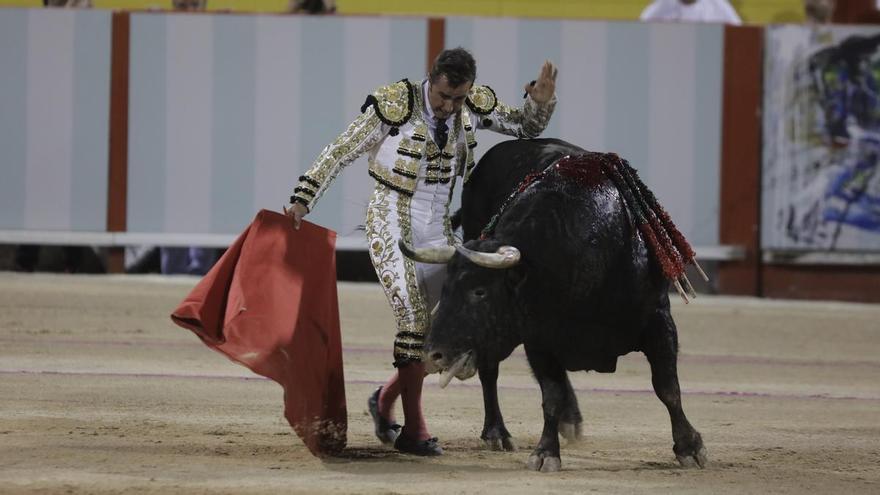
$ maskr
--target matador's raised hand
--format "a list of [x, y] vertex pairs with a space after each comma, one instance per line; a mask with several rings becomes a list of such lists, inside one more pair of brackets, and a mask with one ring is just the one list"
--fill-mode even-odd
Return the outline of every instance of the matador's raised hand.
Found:
[[536, 103], [542, 104], [548, 102], [553, 96], [555, 92], [555, 81], [557, 76], [558, 70], [553, 63], [548, 60], [543, 64], [538, 77], [534, 83], [525, 84], [525, 92], [529, 94]]

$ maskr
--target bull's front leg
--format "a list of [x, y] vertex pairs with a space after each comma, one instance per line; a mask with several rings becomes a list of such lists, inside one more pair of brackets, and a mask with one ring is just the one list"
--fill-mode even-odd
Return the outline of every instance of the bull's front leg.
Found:
[[516, 447], [504, 423], [498, 400], [497, 383], [499, 368], [499, 363], [482, 364], [478, 370], [483, 392], [485, 420], [481, 438], [490, 450], [496, 450], [514, 451]]
[[565, 373], [565, 394], [562, 413], [560, 417], [559, 430], [560, 434], [570, 443], [575, 443], [581, 440], [582, 436], [582, 417], [576, 396], [567, 373]]
[[543, 472], [555, 472], [561, 469], [560, 447], [559, 440], [559, 425], [560, 417], [564, 412], [567, 376], [565, 370], [550, 355], [536, 352], [529, 352], [528, 347], [526, 351], [529, 363], [542, 391], [542, 405], [544, 420], [544, 425], [541, 437], [536, 447], [528, 459], [527, 465], [530, 469]]

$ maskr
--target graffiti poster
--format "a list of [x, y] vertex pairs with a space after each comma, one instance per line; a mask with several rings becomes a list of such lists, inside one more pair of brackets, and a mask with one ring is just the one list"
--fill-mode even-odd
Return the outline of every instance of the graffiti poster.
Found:
[[832, 26], [828, 27], [772, 26], [767, 29], [764, 84], [762, 191], [762, 248], [767, 249], [818, 251], [880, 251], [880, 26]]

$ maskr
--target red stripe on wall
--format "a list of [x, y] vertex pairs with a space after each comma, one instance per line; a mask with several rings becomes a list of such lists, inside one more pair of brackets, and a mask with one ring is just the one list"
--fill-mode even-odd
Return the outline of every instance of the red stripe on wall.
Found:
[[429, 18], [428, 23], [427, 63], [427, 68], [426, 72], [430, 72], [435, 58], [441, 53], [445, 46], [445, 19], [441, 18]]
[[[114, 12], [112, 19], [112, 32], [109, 129], [109, 155], [107, 219], [107, 231], [112, 232], [124, 232], [127, 228], [127, 185], [129, 70], [130, 14], [126, 12]], [[108, 271], [116, 273], [124, 272], [124, 248], [111, 248], [108, 259]]]
[[718, 290], [725, 294], [760, 295], [760, 200], [762, 76], [763, 72], [763, 29], [759, 27], [743, 27], [727, 26], [724, 38], [722, 145], [720, 208], [720, 244], [744, 246], [747, 258], [741, 261], [720, 263], [718, 271]]

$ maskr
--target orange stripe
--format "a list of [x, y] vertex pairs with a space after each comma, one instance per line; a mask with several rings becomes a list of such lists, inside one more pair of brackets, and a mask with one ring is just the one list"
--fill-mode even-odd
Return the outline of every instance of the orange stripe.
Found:
[[760, 212], [761, 112], [763, 58], [763, 30], [759, 27], [744, 27], [726, 26], [724, 36], [724, 60], [720, 216], [720, 243], [745, 246], [746, 260], [720, 263], [718, 274], [718, 285], [720, 292], [727, 294], [760, 295], [760, 251], [759, 238]]
[[429, 18], [428, 23], [427, 64], [427, 73], [429, 73], [432, 67], [434, 59], [442, 52], [445, 46], [445, 18]]
[[[124, 232], [127, 228], [127, 167], [129, 72], [130, 14], [126, 12], [115, 12], [112, 17], [111, 79], [110, 86], [109, 147], [108, 193], [107, 214], [107, 230], [111, 232]], [[108, 259], [108, 271], [116, 273], [124, 271], [124, 248], [111, 248]]]

